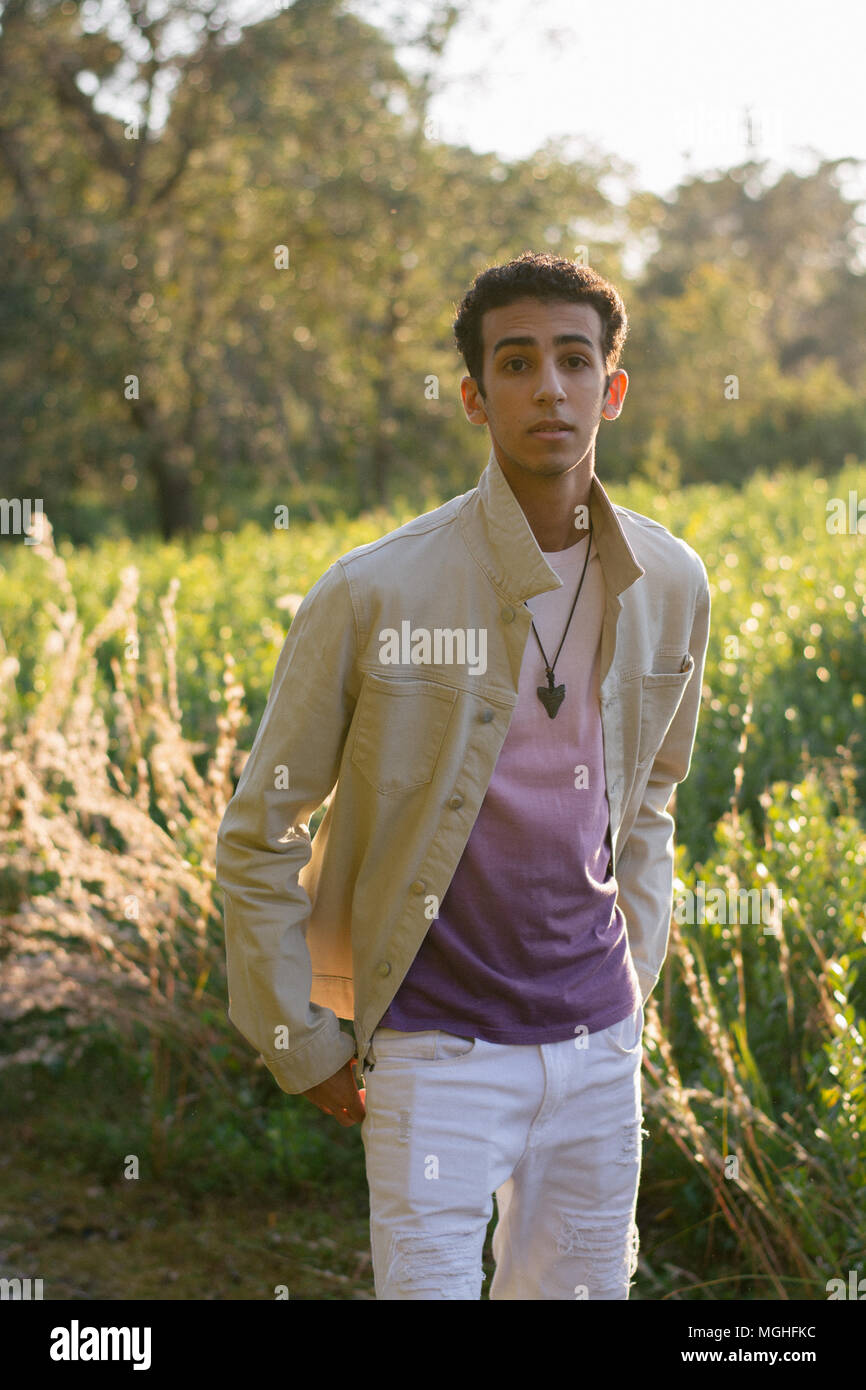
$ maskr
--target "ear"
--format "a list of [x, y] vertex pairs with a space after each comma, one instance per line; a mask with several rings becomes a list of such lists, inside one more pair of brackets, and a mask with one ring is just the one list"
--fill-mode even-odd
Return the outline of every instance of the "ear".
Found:
[[488, 423], [488, 418], [484, 407], [482, 398], [476, 382], [471, 376], [466, 376], [461, 380], [460, 387], [465, 414], [471, 423], [481, 425]]
[[618, 369], [607, 377], [607, 384], [605, 394], [605, 402], [602, 412], [603, 418], [610, 420], [616, 419], [621, 412], [628, 385], [628, 376], [624, 370]]

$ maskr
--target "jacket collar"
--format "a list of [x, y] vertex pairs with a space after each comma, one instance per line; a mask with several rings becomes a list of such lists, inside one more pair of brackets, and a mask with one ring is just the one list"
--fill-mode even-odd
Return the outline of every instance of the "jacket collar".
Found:
[[[461, 512], [461, 522], [466, 543], [497, 589], [515, 603], [561, 586], [563, 581], [545, 560], [525, 515], [505, 476], [491, 447], [489, 459], [476, 488], [471, 491]], [[601, 564], [606, 587], [617, 596], [645, 573], [632, 552], [613, 505], [595, 473], [591, 483], [589, 504], [594, 540]]]

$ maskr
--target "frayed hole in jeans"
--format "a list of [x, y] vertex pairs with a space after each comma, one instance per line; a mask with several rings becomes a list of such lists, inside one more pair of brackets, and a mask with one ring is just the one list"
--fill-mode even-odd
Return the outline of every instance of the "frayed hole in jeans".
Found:
[[479, 1279], [477, 1242], [472, 1234], [450, 1233], [435, 1237], [412, 1233], [393, 1233], [391, 1241], [389, 1267], [389, 1283], [407, 1293], [418, 1293], [428, 1290], [446, 1299], [477, 1299]]
[[588, 1298], [600, 1297], [614, 1290], [626, 1291], [638, 1265], [639, 1233], [636, 1223], [632, 1220], [625, 1238], [621, 1221], [615, 1225], [590, 1225], [585, 1218], [563, 1214], [557, 1241], [557, 1250], [560, 1255], [581, 1257], [588, 1277]]

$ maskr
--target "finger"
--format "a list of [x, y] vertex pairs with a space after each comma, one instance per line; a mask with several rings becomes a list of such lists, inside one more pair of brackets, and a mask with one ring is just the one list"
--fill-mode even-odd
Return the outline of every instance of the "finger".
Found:
[[347, 1099], [348, 1103], [344, 1106], [339, 1107], [339, 1111], [344, 1115], [348, 1115], [353, 1123], [360, 1123], [366, 1118], [366, 1107], [360, 1092], [356, 1092], [355, 1096]]
[[356, 1091], [353, 1096], [346, 1098], [347, 1102], [345, 1109], [359, 1122], [363, 1120], [366, 1114], [365, 1091]]

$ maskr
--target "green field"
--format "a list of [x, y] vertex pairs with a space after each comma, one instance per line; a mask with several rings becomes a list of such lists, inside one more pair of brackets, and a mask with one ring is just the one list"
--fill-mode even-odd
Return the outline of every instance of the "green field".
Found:
[[[2, 943], [0, 1102], [8, 1119], [0, 1273], [46, 1278], [46, 1297], [272, 1298], [281, 1284], [296, 1298], [371, 1298], [360, 1131], [341, 1131], [302, 1099], [283, 1095], [227, 1021], [220, 893], [214, 886], [215, 831], [260, 718], [293, 606], [337, 556], [408, 519], [381, 513], [266, 532], [255, 526], [186, 543], [106, 541], [91, 548], [4, 541], [0, 553], [0, 719], [3, 723], [0, 871]], [[830, 478], [791, 469], [737, 488], [699, 485], [661, 496], [649, 483], [609, 487], [613, 500], [655, 518], [697, 549], [709, 571], [713, 608], [702, 713], [690, 778], [677, 792], [678, 894], [716, 889], [715, 902], [771, 888], [782, 905], [770, 932], [763, 920], [673, 922], [670, 957], [646, 1018], [644, 1174], [640, 1197], [641, 1257], [633, 1298], [827, 1298], [826, 1282], [862, 1268], [866, 1249], [866, 971], [866, 816], [866, 474], [858, 464]], [[828, 528], [828, 504], [862, 490], [864, 535]], [[124, 1176], [134, 1155], [139, 1176]]]

